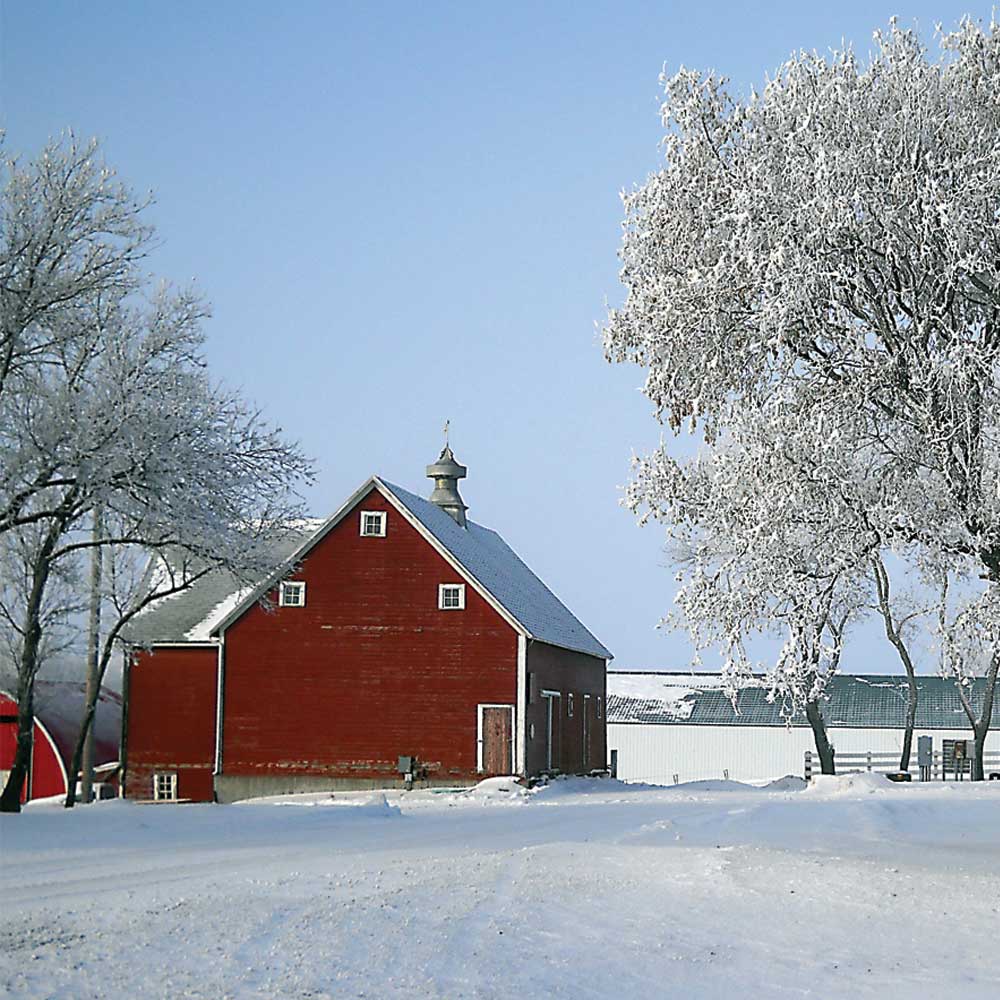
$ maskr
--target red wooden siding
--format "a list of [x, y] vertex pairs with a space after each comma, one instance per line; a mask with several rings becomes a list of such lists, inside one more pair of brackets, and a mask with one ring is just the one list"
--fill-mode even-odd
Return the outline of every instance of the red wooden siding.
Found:
[[[22, 786], [21, 802], [57, 795], [66, 795], [65, 774], [56, 747], [37, 720], [34, 725], [32, 752], [28, 777]], [[12, 766], [16, 748], [17, 724], [17, 703], [11, 698], [0, 692], [0, 715], [9, 721], [0, 722], [0, 771], [9, 771]]]
[[205, 801], [213, 800], [213, 773], [215, 753], [217, 670], [217, 652], [214, 647], [160, 647], [151, 652], [138, 652], [130, 668], [127, 728], [127, 747], [126, 798], [152, 799], [152, 775], [158, 771], [177, 772], [177, 798]]
[[[222, 773], [234, 775], [301, 774], [360, 779], [396, 779], [399, 755], [415, 755], [432, 780], [476, 777], [478, 705], [516, 703], [517, 641], [515, 630], [468, 585], [465, 610], [438, 610], [438, 585], [463, 580], [394, 507], [374, 489], [318, 544], [290, 579], [306, 581], [306, 607], [251, 608], [226, 631]], [[360, 510], [387, 511], [386, 537], [362, 537], [359, 532]]]
[[[540, 642], [530, 642], [527, 654], [530, 699], [527, 708], [528, 737], [526, 747], [526, 769], [531, 776], [546, 768], [546, 699], [540, 695], [543, 690], [558, 691], [561, 696], [556, 703], [559, 708], [558, 730], [552, 739], [556, 749], [552, 767], [566, 773], [582, 773], [606, 767], [606, 726], [604, 706], [606, 702], [606, 678], [605, 661], [592, 656], [563, 649]], [[589, 755], [584, 757], [584, 726], [585, 712], [590, 732]], [[573, 715], [569, 716], [569, 694], [573, 695]], [[601, 718], [597, 718], [599, 697], [601, 706]], [[532, 723], [534, 727], [534, 738], [530, 736]]]

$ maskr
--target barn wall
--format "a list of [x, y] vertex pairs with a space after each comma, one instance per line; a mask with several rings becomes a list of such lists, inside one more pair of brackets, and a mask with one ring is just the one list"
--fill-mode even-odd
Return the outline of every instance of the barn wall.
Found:
[[[547, 703], [540, 693], [546, 689], [560, 692], [561, 755], [557, 767], [564, 773], [582, 773], [606, 766], [606, 729], [604, 708], [606, 704], [606, 662], [602, 659], [535, 641], [528, 645], [526, 668], [529, 675], [529, 701], [527, 712], [526, 770], [529, 775], [537, 774], [546, 768]], [[589, 759], [584, 760], [583, 743], [585, 694], [589, 694], [589, 720], [591, 739]], [[574, 715], [568, 716], [570, 692], [574, 694]], [[597, 698], [601, 699], [602, 708], [598, 719]]]
[[[462, 582], [460, 577], [391, 504], [373, 489], [310, 553], [290, 579], [306, 581], [306, 607], [253, 607], [226, 631], [222, 776], [216, 785], [230, 797], [234, 780], [267, 777], [271, 783], [245, 780], [239, 786], [251, 794], [297, 787], [290, 777], [320, 777], [335, 783], [388, 784], [398, 780], [398, 756], [415, 754], [432, 782], [476, 780], [478, 704], [516, 704], [517, 638], [515, 631], [468, 585], [465, 610], [438, 610], [438, 584]], [[386, 537], [359, 536], [360, 510], [387, 511]], [[277, 589], [269, 597], [277, 606]]]
[[[816, 751], [811, 730], [807, 728], [622, 724], [610, 723], [608, 727], [608, 749], [618, 749], [618, 775], [622, 780], [655, 784], [671, 784], [676, 773], [680, 782], [722, 778], [728, 769], [729, 779], [747, 781], [771, 780], [789, 774], [802, 775], [805, 750]], [[900, 752], [904, 731], [892, 729], [861, 729], [830, 727], [831, 741], [839, 753]], [[943, 739], [971, 739], [971, 730], [922, 730], [915, 730], [911, 771], [916, 767], [916, 738], [920, 735], [932, 735], [935, 750], [941, 749]], [[986, 746], [987, 750], [1000, 751], [1000, 732], [990, 732]]]
[[161, 647], [149, 652], [137, 652], [129, 671], [128, 690], [126, 798], [152, 799], [152, 775], [159, 770], [177, 772], [178, 798], [212, 802], [215, 747], [217, 673], [217, 650], [212, 647]]

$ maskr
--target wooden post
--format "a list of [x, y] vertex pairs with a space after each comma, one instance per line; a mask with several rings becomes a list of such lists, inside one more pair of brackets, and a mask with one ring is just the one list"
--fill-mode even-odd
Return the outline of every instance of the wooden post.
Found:
[[[100, 627], [102, 572], [102, 548], [99, 543], [103, 529], [101, 508], [96, 506], [93, 513], [92, 540], [94, 544], [91, 554], [91, 585], [88, 631], [88, 654], [85, 701], [85, 709], [99, 698], [98, 664], [100, 649]], [[85, 803], [93, 801], [94, 753], [94, 720], [92, 717], [87, 731], [83, 749], [80, 799]]]

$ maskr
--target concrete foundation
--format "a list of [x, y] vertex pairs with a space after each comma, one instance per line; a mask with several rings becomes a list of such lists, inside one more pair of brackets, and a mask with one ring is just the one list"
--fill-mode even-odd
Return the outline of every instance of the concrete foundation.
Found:
[[[254, 798], [276, 795], [332, 791], [404, 789], [403, 779], [361, 779], [289, 774], [237, 775], [220, 774], [214, 776], [214, 788], [217, 803], [229, 803]], [[475, 781], [454, 779], [414, 780], [412, 788], [447, 787], [471, 787]]]

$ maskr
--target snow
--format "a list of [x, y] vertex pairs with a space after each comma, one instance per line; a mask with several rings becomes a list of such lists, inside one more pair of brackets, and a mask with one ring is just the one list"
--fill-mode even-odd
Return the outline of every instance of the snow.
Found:
[[212, 637], [212, 629], [236, 608], [250, 593], [252, 588], [242, 588], [234, 591], [212, 608], [205, 617], [185, 634], [185, 640], [193, 642], [208, 642]]
[[[806, 792], [798, 779], [763, 788], [714, 781], [656, 789], [599, 779], [562, 780], [530, 791], [508, 779], [494, 779], [471, 790], [311, 794], [232, 805], [142, 805], [113, 801], [67, 811], [51, 804], [29, 806], [20, 816], [0, 815], [0, 899], [0, 993], [13, 998], [154, 997], [230, 998], [599, 997], [946, 997], [980, 1000], [1000, 996], [1000, 953], [995, 939], [1000, 913], [1000, 783], [876, 784], [865, 774], [818, 781]], [[941, 946], [939, 927], [957, 921], [963, 929]]]
[[872, 772], [849, 773], [841, 775], [819, 775], [812, 778], [806, 791], [813, 795], [824, 796], [853, 796], [892, 793], [896, 784], [883, 774]]
[[697, 676], [669, 675], [658, 677], [653, 674], [629, 674], [609, 672], [607, 678], [608, 694], [623, 697], [657, 703], [663, 714], [681, 720], [690, 718], [699, 690], [721, 687], [721, 678], [707, 675], [701, 684]]

